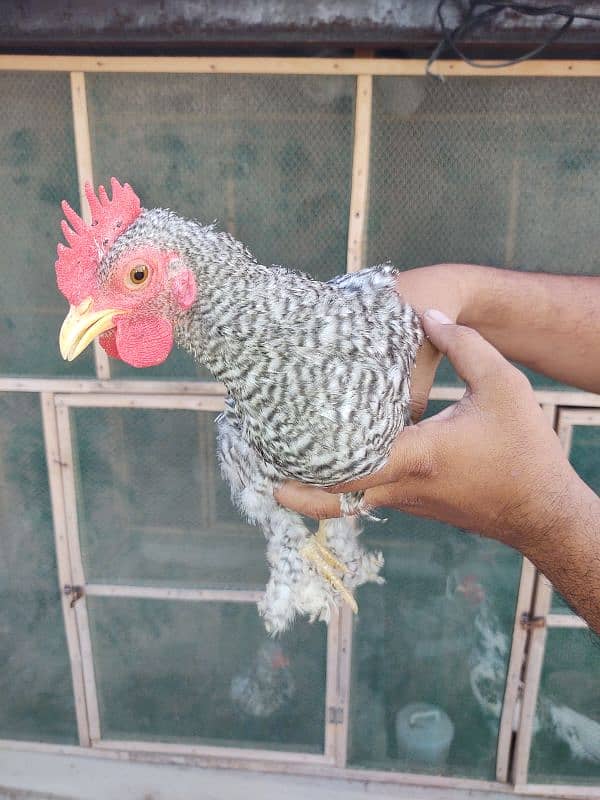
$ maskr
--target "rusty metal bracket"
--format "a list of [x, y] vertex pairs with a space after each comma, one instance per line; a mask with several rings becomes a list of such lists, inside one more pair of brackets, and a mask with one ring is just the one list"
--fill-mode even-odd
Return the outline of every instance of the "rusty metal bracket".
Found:
[[76, 602], [82, 598], [84, 594], [84, 590], [82, 586], [72, 585], [67, 584], [63, 588], [63, 592], [67, 597], [71, 596], [70, 607], [72, 608], [75, 606]]
[[538, 629], [542, 628], [546, 626], [546, 616], [533, 616], [527, 612], [524, 612], [520, 618], [520, 623], [521, 627], [527, 630]]

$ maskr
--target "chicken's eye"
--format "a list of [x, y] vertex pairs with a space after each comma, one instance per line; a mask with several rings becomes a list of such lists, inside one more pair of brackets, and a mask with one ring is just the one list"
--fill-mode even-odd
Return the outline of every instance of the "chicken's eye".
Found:
[[146, 282], [148, 278], [149, 274], [149, 267], [145, 264], [137, 264], [131, 268], [128, 276], [130, 284], [136, 287]]

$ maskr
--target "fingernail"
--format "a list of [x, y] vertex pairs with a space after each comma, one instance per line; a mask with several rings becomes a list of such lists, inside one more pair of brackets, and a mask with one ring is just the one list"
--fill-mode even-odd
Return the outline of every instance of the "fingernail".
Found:
[[438, 310], [434, 309], [430, 309], [425, 312], [424, 316], [433, 321], [443, 324], [453, 324], [451, 319], [442, 312]]

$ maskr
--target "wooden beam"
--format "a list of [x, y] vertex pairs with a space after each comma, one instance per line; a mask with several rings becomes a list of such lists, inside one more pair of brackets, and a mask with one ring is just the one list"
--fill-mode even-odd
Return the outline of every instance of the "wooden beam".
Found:
[[522, 615], [531, 613], [536, 576], [536, 570], [533, 564], [527, 559], [523, 558], [513, 627], [512, 642], [500, 722], [497, 747], [496, 768], [496, 779], [502, 782], [509, 781], [510, 761], [515, 725], [521, 699], [522, 685], [522, 674], [528, 637], [527, 629], [521, 624]]
[[[85, 587], [85, 576], [80, 545], [77, 515], [77, 504], [72, 441], [68, 407], [56, 407], [56, 414], [60, 451], [60, 465], [62, 472], [66, 527], [73, 586]], [[92, 745], [100, 738], [100, 723], [93, 658], [85, 594], [74, 603], [73, 607], [78, 630], [90, 740]]]
[[223, 384], [218, 382], [137, 380], [120, 380], [100, 381], [92, 379], [36, 378], [4, 377], [0, 376], [0, 391], [21, 392], [83, 393], [148, 394], [183, 395], [199, 396], [197, 395], [225, 396], [227, 392]]
[[101, 740], [93, 745], [97, 748], [115, 750], [121, 749], [133, 752], [176, 754], [185, 754], [211, 757], [244, 762], [255, 760], [275, 762], [322, 765], [331, 763], [324, 755], [316, 753], [307, 753], [289, 750], [275, 750], [230, 747], [225, 744], [221, 746], [182, 744], [167, 742], [158, 742], [126, 740]]
[[546, 626], [549, 628], [576, 629], [588, 629], [589, 627], [586, 621], [575, 614], [555, 614], [549, 613], [546, 618]]
[[[120, 73], [184, 73], [207, 74], [333, 75], [425, 76], [427, 59], [272, 57], [200, 57], [102, 56], [0, 55], [0, 70], [25, 71], [50, 71]], [[431, 71], [437, 75], [469, 77], [600, 77], [600, 60], [554, 60], [536, 59], [509, 66], [490, 69], [473, 67], [459, 60], [438, 60]], [[487, 60], [480, 62], [491, 67], [498, 62]]]
[[193, 602], [218, 602], [255, 603], [260, 601], [264, 595], [263, 591], [257, 590], [209, 589], [195, 589], [126, 585], [115, 585], [90, 583], [85, 586], [85, 592], [88, 596], [170, 600]]
[[53, 395], [49, 393], [42, 393], [41, 398], [42, 417], [53, 521], [59, 587], [68, 652], [71, 669], [79, 743], [84, 747], [90, 747], [90, 735], [86, 704], [83, 672], [78, 629], [73, 610], [70, 605], [70, 599], [64, 592], [64, 587], [73, 583], [68, 542], [61, 466], [61, 458]]
[[88, 393], [90, 394], [56, 394], [56, 407], [88, 407], [158, 409], [208, 411], [215, 412], [224, 410], [224, 398], [219, 396], [201, 396], [160, 394], [156, 395], [146, 394], [139, 395], [133, 394], [102, 393], [102, 394]]
[[[84, 189], [86, 183], [94, 184], [93, 169], [85, 79], [84, 72], [78, 71], [70, 74], [72, 108], [74, 128], [74, 136], [80, 201], [80, 213], [83, 219], [90, 225], [91, 217]], [[110, 378], [110, 366], [108, 356], [99, 343], [97, 338], [93, 343], [96, 374], [99, 379], [105, 380]]]
[[[290, 752], [286, 761], [256, 758], [265, 751], [251, 751], [244, 749], [243, 753], [250, 753], [251, 757], [246, 760], [229, 757], [230, 749], [223, 746], [217, 756], [197, 755], [178, 752], [152, 752], [127, 749], [128, 741], [103, 740], [100, 747], [84, 748], [75, 746], [12, 740], [0, 740], [0, 749], [49, 753], [124, 761], [182, 765], [194, 767], [226, 768], [260, 772], [325, 777], [348, 781], [349, 785], [358, 782], [364, 785], [367, 795], [377, 785], [424, 787], [470, 791], [505, 793], [511, 793], [511, 788], [499, 782], [439, 776], [417, 773], [397, 773], [389, 771], [351, 768], [344, 769], [329, 764], [325, 756], [315, 756], [319, 761], [305, 763], [294, 761], [295, 754]], [[120, 749], [112, 749], [112, 745], [118, 745]]]
[[368, 217], [370, 150], [372, 111], [372, 77], [368, 75], [359, 75], [356, 84], [352, 178], [348, 233], [347, 258], [347, 272], [355, 272], [366, 266], [365, 260], [366, 256]]
[[[121, 395], [125, 394], [177, 396], [178, 395], [224, 397], [227, 393], [225, 387], [219, 382], [124, 380], [99, 381], [94, 379], [0, 377], [0, 391], [19, 392], [48, 392], [63, 395], [86, 394]], [[535, 395], [542, 406], [549, 405], [587, 409], [600, 408], [600, 395], [582, 391], [566, 390], [535, 390]], [[464, 386], [432, 386], [430, 400], [458, 400], [464, 395]], [[590, 417], [583, 416], [577, 418], [577, 424], [587, 424], [583, 420], [588, 419], [593, 420], [589, 424], [600, 424]], [[561, 411], [562, 414], [574, 414], [574, 408], [568, 408]]]

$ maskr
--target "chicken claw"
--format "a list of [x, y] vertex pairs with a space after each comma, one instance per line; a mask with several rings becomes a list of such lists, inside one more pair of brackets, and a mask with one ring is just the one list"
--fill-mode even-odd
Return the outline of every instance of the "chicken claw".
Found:
[[318, 532], [309, 538], [299, 552], [302, 557], [311, 564], [314, 570], [338, 592], [356, 615], [358, 611], [358, 606], [354, 597], [344, 585], [339, 574], [343, 577], [347, 570], [346, 566], [335, 556], [327, 546], [327, 538], [326, 521], [320, 520]]

